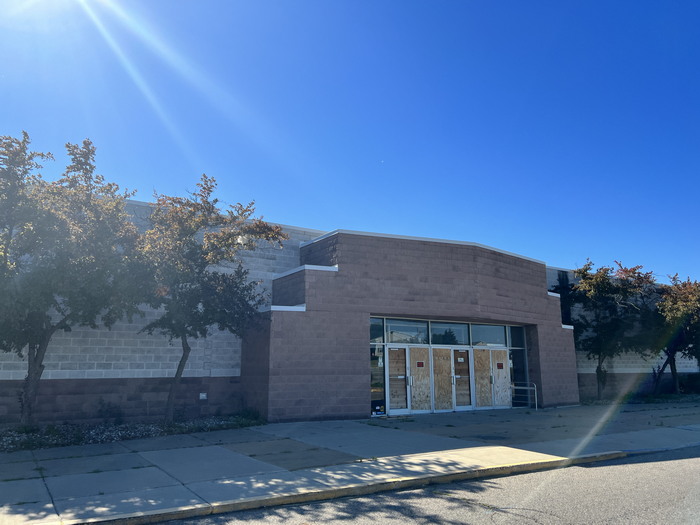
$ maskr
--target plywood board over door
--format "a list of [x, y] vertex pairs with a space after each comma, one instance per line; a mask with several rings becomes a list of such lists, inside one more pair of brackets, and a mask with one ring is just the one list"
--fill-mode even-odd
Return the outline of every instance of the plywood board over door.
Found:
[[434, 410], [453, 410], [453, 404], [452, 365], [452, 350], [448, 348], [432, 348], [433, 365], [434, 391]]
[[493, 350], [491, 355], [492, 359], [492, 366], [494, 398], [494, 405], [499, 406], [511, 406], [512, 398], [510, 384], [509, 371], [508, 350]]
[[491, 373], [490, 350], [484, 349], [474, 349], [474, 373], [476, 396], [476, 403], [477, 407], [493, 406], [491, 383]]
[[410, 359], [410, 369], [412, 378], [411, 391], [411, 409], [420, 411], [425, 410], [431, 410], [430, 364], [429, 359], [429, 352], [428, 348], [413, 347], [409, 349]]
[[469, 350], [454, 350], [455, 394], [457, 407], [464, 407], [472, 405], [470, 385], [470, 375]]

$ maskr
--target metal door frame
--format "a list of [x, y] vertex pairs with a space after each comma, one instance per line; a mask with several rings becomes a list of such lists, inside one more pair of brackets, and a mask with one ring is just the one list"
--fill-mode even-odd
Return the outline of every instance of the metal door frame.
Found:
[[[452, 351], [453, 399], [453, 411], [457, 412], [462, 411], [470, 411], [475, 409], [475, 389], [474, 366], [474, 356], [473, 347], [469, 346], [451, 346], [449, 347]], [[469, 366], [469, 371], [470, 405], [457, 405], [456, 398], [456, 377], [454, 365], [454, 358], [456, 352], [466, 352]]]
[[[419, 343], [411, 344], [399, 343], [401, 344], [386, 344], [385, 347], [385, 385], [387, 416], [398, 415], [421, 414], [434, 413], [434, 387], [433, 374], [432, 351], [431, 346]], [[411, 372], [411, 348], [419, 348], [428, 350], [429, 375], [429, 384], [431, 401], [429, 410], [416, 410], [412, 409], [413, 379]], [[390, 391], [391, 387], [389, 371], [389, 352], [393, 349], [403, 349], [406, 353], [405, 377], [406, 383], [407, 408], [403, 409], [396, 409], [391, 407], [391, 402]], [[442, 412], [450, 412], [448, 411], [439, 411]]]
[[[402, 344], [387, 344], [385, 347], [385, 363], [386, 361], [385, 372], [386, 398], [386, 412], [387, 416], [396, 415], [406, 415], [411, 413], [411, 395], [409, 375], [408, 371], [409, 355], [409, 350], [408, 345]], [[406, 363], [404, 373], [405, 373], [404, 378], [406, 382], [406, 403], [407, 407], [404, 409], [396, 409], [391, 406], [391, 396], [390, 392], [391, 386], [391, 380], [389, 372], [390, 368], [389, 354], [392, 349], [403, 349], [406, 354]]]

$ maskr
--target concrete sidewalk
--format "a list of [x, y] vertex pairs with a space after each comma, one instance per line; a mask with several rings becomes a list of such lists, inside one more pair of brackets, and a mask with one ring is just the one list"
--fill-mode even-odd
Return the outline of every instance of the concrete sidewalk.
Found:
[[147, 523], [256, 507], [326, 499], [440, 482], [510, 474], [622, 456], [626, 454], [700, 445], [700, 404], [660, 404], [619, 406], [583, 406], [535, 411], [524, 409], [467, 412], [356, 421], [333, 421], [273, 424], [252, 428], [189, 434], [105, 444], [46, 449], [0, 454], [0, 523], [82, 523], [126, 520], [130, 523]]

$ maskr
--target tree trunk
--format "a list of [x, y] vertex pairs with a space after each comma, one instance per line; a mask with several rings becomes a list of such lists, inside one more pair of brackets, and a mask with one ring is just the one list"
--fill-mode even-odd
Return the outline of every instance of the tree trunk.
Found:
[[656, 375], [653, 392], [655, 396], [659, 395], [660, 386], [663, 374], [666, 368], [669, 364], [671, 359], [671, 355], [669, 352], [666, 359]]
[[34, 421], [34, 414], [36, 401], [40, 380], [44, 370], [43, 361], [54, 329], [46, 332], [41, 339], [39, 344], [35, 345], [30, 345], [27, 351], [28, 367], [21, 396], [21, 408], [20, 423], [23, 425], [31, 425]]
[[607, 372], [603, 366], [605, 357], [598, 355], [598, 363], [596, 368], [597, 390], [597, 399], [601, 400], [603, 395], [603, 391], [605, 387]]
[[171, 383], [167, 400], [164, 422], [168, 424], [172, 423], [174, 418], [174, 406], [176, 393], [182, 377], [188, 359], [191, 352], [191, 348], [188, 343], [186, 336], [181, 336], [182, 350], [182, 355], [180, 360], [174, 377]]
[[669, 358], [669, 364], [672, 376], [673, 384], [673, 394], [680, 394], [680, 390], [679, 379], [677, 371], [676, 361], [675, 357], [677, 357], [675, 351]]

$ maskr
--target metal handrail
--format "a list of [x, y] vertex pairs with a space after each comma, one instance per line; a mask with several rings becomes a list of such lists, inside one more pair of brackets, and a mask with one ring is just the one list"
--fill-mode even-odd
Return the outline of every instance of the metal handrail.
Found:
[[516, 391], [522, 391], [526, 392], [527, 398], [528, 407], [531, 407], [532, 405], [530, 392], [534, 392], [534, 407], [536, 411], [538, 409], [538, 405], [537, 388], [535, 382], [515, 382], [511, 384], [512, 398], [516, 398]]

